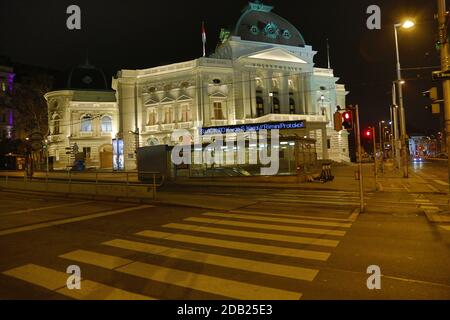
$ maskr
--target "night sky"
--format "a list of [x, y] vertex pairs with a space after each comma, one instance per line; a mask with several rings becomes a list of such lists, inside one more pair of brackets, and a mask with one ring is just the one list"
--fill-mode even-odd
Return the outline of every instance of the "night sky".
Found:
[[[0, 55], [5, 55], [15, 62], [35, 65], [60, 70], [66, 70], [83, 62], [88, 49], [91, 63], [103, 69], [111, 77], [118, 69], [145, 68], [198, 58], [202, 53], [201, 32], [201, 22], [205, 21], [208, 39], [208, 52], [214, 51], [221, 27], [233, 28], [248, 0], [233, 1], [203, 0], [182, 1], [176, 0], [156, 1], [142, 0], [70, 0], [16, 0], [12, 1], [0, 0]], [[392, 82], [395, 78], [395, 52], [393, 24], [399, 22], [405, 17], [413, 17], [418, 27], [408, 31], [401, 31], [400, 40], [402, 68], [439, 66], [439, 56], [435, 47], [437, 23], [434, 19], [436, 5], [434, 0], [323, 0], [317, 1], [267, 0], [263, 3], [275, 5], [274, 12], [285, 18], [298, 28], [309, 45], [319, 52], [316, 58], [316, 67], [326, 67], [326, 37], [330, 41], [332, 67], [350, 92], [347, 104], [360, 104], [363, 126], [388, 118], [391, 99], [390, 94]], [[424, 107], [430, 103], [420, 94], [431, 87], [431, 69], [404, 71], [404, 76], [407, 80], [405, 101], [408, 125], [410, 133], [441, 130], [439, 116], [433, 115]], [[69, 31], [66, 27], [66, 8], [72, 4], [80, 5], [82, 12], [82, 31]], [[372, 32], [366, 28], [367, 7], [373, 4], [380, 5], [382, 12], [382, 30]]]

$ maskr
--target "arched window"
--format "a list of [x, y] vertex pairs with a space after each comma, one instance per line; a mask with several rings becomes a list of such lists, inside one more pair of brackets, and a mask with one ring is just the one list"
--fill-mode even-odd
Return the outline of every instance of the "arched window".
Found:
[[86, 115], [81, 118], [81, 132], [92, 132], [92, 119], [90, 115]]
[[276, 114], [280, 114], [280, 103], [278, 98], [274, 97], [273, 100], [273, 113]]
[[296, 114], [296, 108], [294, 99], [291, 98], [289, 101], [289, 110], [290, 114]]
[[107, 133], [111, 133], [112, 131], [112, 118], [109, 116], [104, 116], [101, 121], [101, 131]]
[[263, 98], [258, 96], [256, 99], [256, 109], [257, 117], [261, 117], [264, 116], [264, 103]]

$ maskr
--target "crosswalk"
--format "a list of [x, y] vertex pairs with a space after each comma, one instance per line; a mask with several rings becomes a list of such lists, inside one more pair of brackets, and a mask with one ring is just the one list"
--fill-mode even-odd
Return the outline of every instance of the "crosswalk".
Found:
[[[191, 292], [203, 295], [204, 299], [222, 297], [226, 299], [261, 300], [297, 300], [302, 298], [301, 285], [315, 280], [335, 249], [352, 226], [351, 219], [318, 217], [292, 214], [279, 214], [261, 211], [236, 211], [232, 212], [208, 212], [176, 222], [168, 223], [158, 228], [147, 229], [85, 248], [63, 253], [56, 258], [58, 267], [30, 263], [2, 272], [6, 276], [40, 287], [72, 299], [93, 300], [103, 299], [112, 300], [171, 299], [169, 287], [185, 291], [188, 299]], [[81, 290], [70, 290], [65, 286], [69, 275], [59, 268], [61, 264], [68, 265], [80, 265], [82, 271]], [[91, 267], [123, 277], [119, 284], [111, 277], [111, 283], [106, 283], [105, 278], [96, 279]], [[132, 279], [139, 279], [148, 290], [143, 291], [130, 284]]]
[[[285, 191], [273, 194], [269, 196], [260, 196], [256, 198], [256, 201], [278, 203], [289, 203], [294, 205], [309, 204], [339, 207], [353, 206], [357, 206], [360, 200], [358, 192], [340, 191], [318, 190], [285, 190]], [[374, 192], [370, 192], [365, 194], [367, 200], [372, 198]]]

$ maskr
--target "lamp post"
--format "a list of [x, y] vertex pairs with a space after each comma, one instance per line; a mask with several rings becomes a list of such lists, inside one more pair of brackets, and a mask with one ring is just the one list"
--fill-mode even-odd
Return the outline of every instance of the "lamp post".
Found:
[[379, 135], [380, 151], [381, 169], [382, 173], [384, 173], [384, 154], [385, 148], [384, 150], [383, 131], [384, 133], [383, 127], [385, 123], [385, 121], [381, 121], [378, 123], [379, 127]]
[[408, 159], [406, 145], [407, 134], [406, 131], [406, 122], [404, 105], [403, 96], [401, 68], [400, 59], [398, 37], [398, 28], [409, 29], [415, 26], [415, 23], [407, 19], [405, 22], [394, 25], [395, 39], [396, 50], [397, 66], [397, 77], [398, 93], [400, 112], [400, 118], [401, 140], [401, 152], [403, 172], [403, 177], [407, 179], [409, 175], [408, 170]]

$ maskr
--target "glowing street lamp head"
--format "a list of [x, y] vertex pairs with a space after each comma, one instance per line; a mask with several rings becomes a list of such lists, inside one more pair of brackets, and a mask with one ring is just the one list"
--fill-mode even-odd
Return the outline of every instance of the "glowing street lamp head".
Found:
[[414, 27], [415, 25], [415, 23], [411, 20], [406, 20], [402, 23], [401, 27], [404, 29], [409, 29]]

